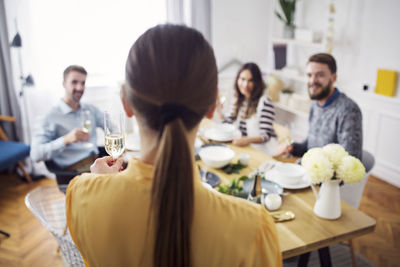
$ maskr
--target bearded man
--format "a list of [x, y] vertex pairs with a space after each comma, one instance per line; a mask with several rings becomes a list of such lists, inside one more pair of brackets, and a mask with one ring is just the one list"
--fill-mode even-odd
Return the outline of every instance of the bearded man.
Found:
[[294, 143], [286, 147], [282, 154], [286, 154], [290, 153], [295, 156], [301, 156], [309, 149], [315, 147], [321, 147], [330, 143], [336, 143], [342, 145], [351, 155], [361, 159], [362, 151], [362, 114], [357, 104], [334, 86], [337, 78], [337, 70], [335, 58], [329, 54], [324, 53], [320, 53], [311, 56], [308, 61], [306, 70], [308, 91], [310, 97], [313, 101], [310, 111], [309, 118], [309, 129], [307, 138], [301, 143]]

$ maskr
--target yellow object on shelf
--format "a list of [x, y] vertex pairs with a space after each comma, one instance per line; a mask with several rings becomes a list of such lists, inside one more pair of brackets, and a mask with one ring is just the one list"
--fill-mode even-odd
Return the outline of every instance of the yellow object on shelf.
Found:
[[395, 93], [396, 84], [397, 80], [397, 72], [392, 70], [378, 69], [377, 75], [377, 79], [375, 93], [383, 95], [392, 97]]

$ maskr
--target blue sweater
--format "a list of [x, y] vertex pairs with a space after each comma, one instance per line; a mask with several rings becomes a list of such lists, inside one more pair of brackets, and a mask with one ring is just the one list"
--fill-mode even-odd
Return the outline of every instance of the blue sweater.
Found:
[[309, 128], [308, 135], [305, 141], [301, 143], [294, 143], [292, 154], [295, 156], [301, 156], [309, 149], [315, 147], [321, 147], [330, 143], [336, 143], [342, 145], [350, 155], [357, 157], [361, 160], [362, 152], [362, 115], [358, 105], [344, 94], [335, 89], [337, 91], [328, 100], [325, 105], [321, 106], [318, 105], [317, 101], [313, 101], [310, 111], [309, 118]]

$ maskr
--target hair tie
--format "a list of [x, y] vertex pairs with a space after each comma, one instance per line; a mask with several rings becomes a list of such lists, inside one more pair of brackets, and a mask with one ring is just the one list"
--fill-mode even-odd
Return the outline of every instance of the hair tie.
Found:
[[160, 107], [160, 119], [162, 129], [165, 125], [179, 117], [180, 117], [186, 112], [190, 112], [190, 111], [186, 106], [179, 104], [168, 103], [161, 106]]

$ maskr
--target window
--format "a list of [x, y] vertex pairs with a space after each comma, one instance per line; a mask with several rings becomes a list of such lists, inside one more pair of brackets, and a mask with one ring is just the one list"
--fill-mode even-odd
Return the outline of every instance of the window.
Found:
[[29, 7], [30, 32], [25, 41], [31, 54], [31, 71], [34, 76], [37, 89], [50, 91], [59, 90], [62, 80], [62, 72], [68, 65], [77, 64], [84, 66], [88, 72], [87, 86], [100, 85], [115, 85], [124, 79], [126, 58], [130, 47], [140, 34], [150, 27], [166, 21], [166, 0], [115, 0], [111, 1], [99, 0], [36, 0], [28, 1]]

